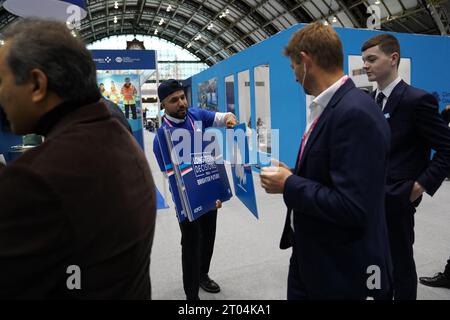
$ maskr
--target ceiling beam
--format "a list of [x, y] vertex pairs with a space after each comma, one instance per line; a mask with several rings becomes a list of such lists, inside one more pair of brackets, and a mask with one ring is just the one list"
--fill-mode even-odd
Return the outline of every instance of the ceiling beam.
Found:
[[126, 0], [123, 0], [123, 9], [122, 14], [121, 29], [121, 33], [123, 33], [124, 24], [125, 20], [126, 4]]
[[[204, 50], [208, 45], [216, 40], [223, 34], [226, 32], [228, 32], [234, 28], [241, 20], [243, 20], [253, 13], [270, 0], [262, 0], [262, 1], [252, 8], [249, 12], [245, 13], [234, 21], [230, 26], [221, 33], [219, 33], [212, 39], [207, 43], [203, 45], [198, 49], [194, 52], [198, 53], [200, 50]], [[260, 30], [262, 26], [258, 26], [256, 30]], [[239, 39], [240, 41], [244, 38], [240, 37]], [[244, 46], [247, 47], [247, 45]]]
[[354, 27], [359, 28], [361, 28], [361, 25], [358, 21], [354, 15], [347, 6], [342, 0], [337, 0], [338, 5], [342, 8], [349, 19], [352, 23]]
[[108, 0], [106, 1], [105, 2], [106, 18], [107, 30], [107, 34], [109, 37], [109, 2]]
[[149, 27], [147, 31], [147, 33], [148, 35], [153, 27], [153, 25], [157, 16], [157, 15], [159, 12], [162, 6], [163, 2], [163, 0], [160, 0], [158, 7], [155, 11], [155, 13]]
[[181, 0], [181, 1], [177, 6], [172, 15], [169, 19], [169, 20], [165, 22], [165, 26], [161, 32], [161, 36], [162, 36], [168, 27], [170, 23], [174, 18], [178, 12], [180, 8], [184, 2], [186, 0]]
[[429, 1], [422, 1], [423, 5], [426, 6], [430, 14], [439, 30], [441, 34], [441, 35], [445, 35], [450, 34], [450, 22], [448, 18], [445, 13], [445, 12], [437, 1], [433, 1], [427, 0]]
[[94, 28], [94, 26], [92, 22], [92, 16], [90, 6], [90, 1], [88, 0], [86, 2], [89, 17], [91, 29], [93, 34], [94, 40], [96, 40], [96, 34]]

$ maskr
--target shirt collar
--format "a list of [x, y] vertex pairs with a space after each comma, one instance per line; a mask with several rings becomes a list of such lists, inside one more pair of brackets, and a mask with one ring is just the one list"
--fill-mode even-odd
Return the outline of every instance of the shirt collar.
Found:
[[312, 102], [309, 106], [309, 110], [308, 114], [307, 123], [310, 124], [322, 113], [325, 108], [329, 103], [334, 95], [343, 83], [349, 76], [345, 75], [342, 77], [329, 87], [318, 95]]
[[349, 76], [345, 75], [342, 77], [329, 87], [321, 93], [315, 98], [314, 98], [312, 106], [313, 105], [317, 105], [323, 107], [321, 108], [325, 108], [331, 100], [334, 95], [340, 87], [341, 85], [348, 77]]
[[390, 98], [389, 97], [394, 89], [401, 80], [402, 80], [401, 77], [398, 76], [396, 79], [387, 86], [386, 87], [384, 90], [381, 90], [377, 89], [377, 96], [380, 91], [384, 94], [386, 98]]
[[166, 112], [165, 116], [167, 119], [173, 123], [178, 124], [185, 122], [186, 118], [186, 116], [184, 119], [180, 119], [169, 116]]

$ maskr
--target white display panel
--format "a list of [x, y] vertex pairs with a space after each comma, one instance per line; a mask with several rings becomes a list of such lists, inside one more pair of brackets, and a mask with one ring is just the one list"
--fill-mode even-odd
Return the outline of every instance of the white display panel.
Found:
[[226, 106], [226, 110], [227, 112], [231, 112], [235, 114], [235, 103], [234, 84], [234, 77], [235, 76], [231, 75], [225, 78], [225, 90]]
[[251, 111], [250, 88], [250, 75], [248, 70], [238, 73], [238, 79], [239, 113], [239, 123], [246, 123], [249, 128], [251, 128]]
[[262, 152], [271, 153], [271, 123], [270, 100], [270, 69], [269, 65], [262, 65], [255, 67], [254, 72], [255, 97], [256, 121], [256, 127], [258, 146], [258, 150]]

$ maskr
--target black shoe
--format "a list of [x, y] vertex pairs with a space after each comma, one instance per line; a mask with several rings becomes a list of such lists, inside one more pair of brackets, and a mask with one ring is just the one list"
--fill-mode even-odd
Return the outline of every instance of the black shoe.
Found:
[[206, 277], [201, 278], [200, 283], [200, 287], [205, 291], [211, 293], [216, 293], [220, 292], [220, 288], [218, 284], [214, 281], [210, 279], [208, 275], [204, 276]]
[[442, 287], [449, 288], [450, 290], [450, 277], [446, 276], [444, 273], [438, 272], [435, 276], [431, 277], [420, 277], [419, 280], [421, 284], [432, 287]]

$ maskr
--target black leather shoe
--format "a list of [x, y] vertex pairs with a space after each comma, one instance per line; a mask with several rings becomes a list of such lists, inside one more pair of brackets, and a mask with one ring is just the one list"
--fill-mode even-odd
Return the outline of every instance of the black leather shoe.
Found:
[[421, 284], [432, 287], [442, 287], [449, 288], [450, 290], [450, 277], [446, 276], [444, 273], [438, 272], [435, 276], [431, 277], [420, 277], [419, 280]]
[[205, 291], [211, 293], [216, 293], [220, 292], [220, 288], [218, 284], [214, 281], [210, 279], [208, 275], [204, 276], [206, 277], [201, 278], [200, 283], [200, 287]]

